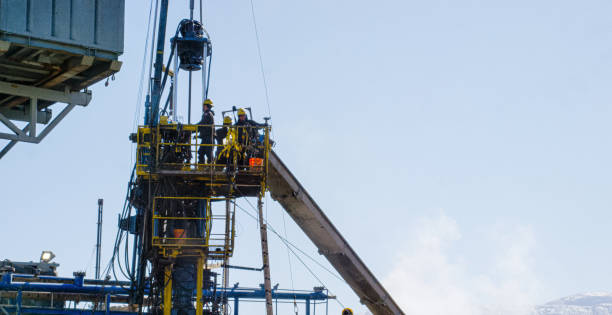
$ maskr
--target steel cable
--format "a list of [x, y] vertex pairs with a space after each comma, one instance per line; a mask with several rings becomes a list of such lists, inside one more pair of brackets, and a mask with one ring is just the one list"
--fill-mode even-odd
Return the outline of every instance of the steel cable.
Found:
[[[344, 280], [339, 277], [323, 266], [296, 246], [292, 244], [287, 240], [282, 237], [278, 232], [276, 232], [272, 226], [270, 226], [268, 222], [265, 222], [267, 227], [287, 246], [291, 252], [302, 264], [317, 281], [323, 286], [328, 289], [329, 292], [333, 294], [326, 284], [315, 274], [312, 270], [299, 256], [293, 249], [288, 246], [288, 243], [300, 251], [304, 255], [312, 260], [325, 270], [336, 277], [345, 282]], [[236, 204], [237, 207], [248, 215], [255, 220], [257, 220], [257, 217], [247, 211], [247, 210]], [[255, 212], [256, 210], [249, 200], [246, 197], [245, 199]], [[344, 308], [344, 304], [340, 301], [338, 297], [336, 297], [336, 301]]]

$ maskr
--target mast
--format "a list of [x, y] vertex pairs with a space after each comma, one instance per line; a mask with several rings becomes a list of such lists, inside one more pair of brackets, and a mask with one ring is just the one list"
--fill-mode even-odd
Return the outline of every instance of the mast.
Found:
[[103, 199], [98, 199], [98, 209], [97, 230], [96, 253], [95, 273], [95, 277], [98, 281], [100, 278], [100, 271], [101, 251], [102, 231], [103, 209]]
[[156, 54], [154, 66], [154, 75], [151, 94], [151, 102], [148, 125], [153, 126], [157, 124], [159, 112], [159, 105], [162, 91], [161, 88], [161, 83], [163, 62], [165, 42], [165, 37], [167, 20], [168, 6], [169, 0], [161, 0], [161, 4], [160, 13], [158, 33], [157, 39]]

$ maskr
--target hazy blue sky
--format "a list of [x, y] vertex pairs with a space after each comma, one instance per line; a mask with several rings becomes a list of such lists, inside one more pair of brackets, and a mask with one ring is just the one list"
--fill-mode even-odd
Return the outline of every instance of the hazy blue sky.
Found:
[[[610, 241], [612, 172], [611, 121], [612, 26], [610, 1], [306, 1], [254, 0], [271, 100], [271, 113], [277, 152], [408, 314], [491, 314], [493, 309], [503, 314], [520, 314], [526, 306], [575, 293], [595, 290], [612, 291], [612, 254]], [[109, 87], [93, 86], [93, 100], [87, 108], [77, 108], [39, 145], [19, 144], [0, 162], [2, 198], [0, 228], [0, 258], [19, 260], [38, 259], [41, 249], [54, 250], [63, 276], [84, 268], [93, 276], [91, 256], [95, 239], [96, 199], [105, 198], [104, 261], [108, 261], [134, 155], [128, 136], [133, 131], [137, 101], [149, 1], [127, 1], [124, 66]], [[268, 115], [259, 66], [249, 1], [205, 1], [205, 24], [212, 37], [214, 54], [210, 95], [218, 112], [233, 105], [253, 107], [256, 119]], [[320, 285], [294, 257], [290, 274], [286, 249], [271, 235], [272, 281], [290, 289], [292, 273], [296, 289]], [[232, 264], [260, 266], [258, 234], [255, 221], [239, 211], [238, 250]], [[365, 309], [346, 285], [311, 264], [341, 302], [363, 314]], [[287, 215], [287, 237], [324, 263], [310, 242]], [[168, 35], [187, 13], [187, 0], [172, 2]], [[283, 232], [282, 208], [270, 201], [267, 208], [270, 224]], [[252, 286], [262, 282], [260, 274], [235, 272], [231, 281]], [[331, 314], [338, 313], [339, 305], [331, 301]], [[252, 314], [263, 312], [263, 305], [255, 305]]]

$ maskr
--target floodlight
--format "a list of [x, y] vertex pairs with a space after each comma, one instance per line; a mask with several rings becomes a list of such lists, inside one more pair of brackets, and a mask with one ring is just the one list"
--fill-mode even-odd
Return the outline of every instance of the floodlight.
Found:
[[41, 254], [40, 260], [41, 262], [45, 262], [47, 263], [51, 261], [55, 256], [55, 254], [51, 251], [43, 251]]

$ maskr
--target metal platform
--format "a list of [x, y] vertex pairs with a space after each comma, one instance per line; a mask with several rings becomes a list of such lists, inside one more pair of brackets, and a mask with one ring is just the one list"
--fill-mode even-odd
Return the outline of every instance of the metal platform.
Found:
[[[0, 120], [12, 133], [0, 132], [0, 139], [10, 140], [0, 153], [0, 159], [18, 142], [38, 143], [77, 105], [86, 106], [91, 99], [91, 92], [85, 91], [88, 87], [118, 72], [122, 64], [118, 59], [123, 51], [124, 17], [124, 0], [71, 1], [67, 0], [0, 0]], [[48, 107], [56, 103], [64, 103], [68, 105], [53, 119], [53, 113]], [[48, 125], [42, 132], [37, 133], [36, 124]], [[18, 126], [22, 122], [28, 123], [23, 128]]]

